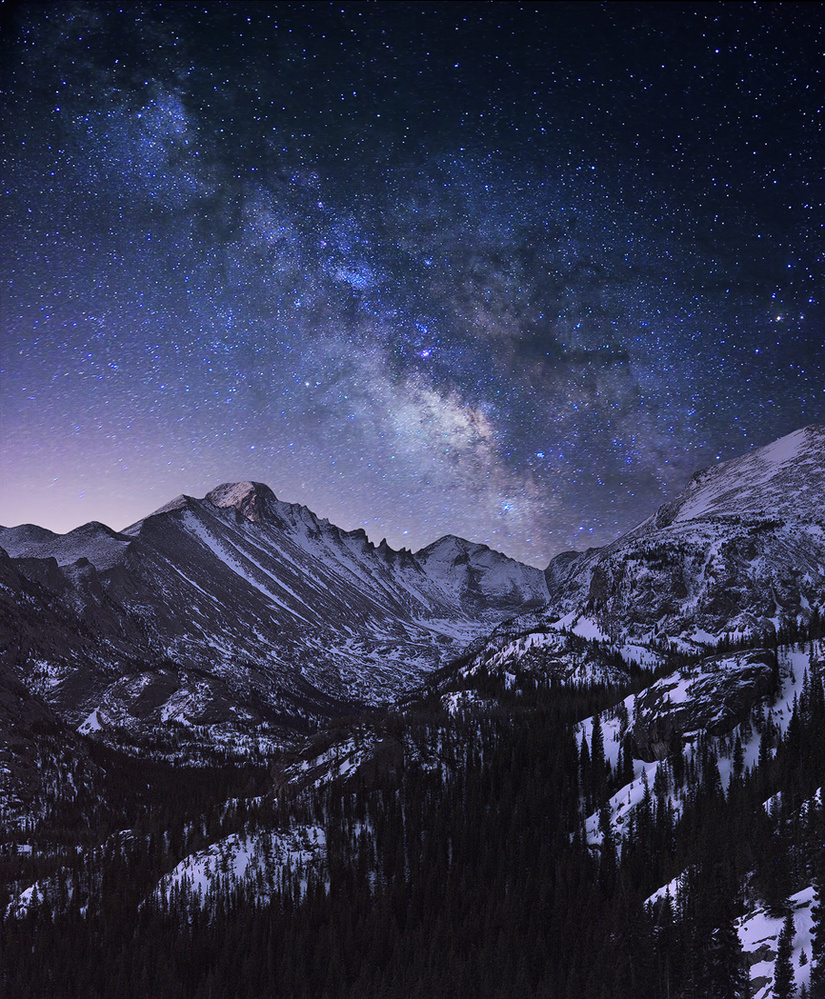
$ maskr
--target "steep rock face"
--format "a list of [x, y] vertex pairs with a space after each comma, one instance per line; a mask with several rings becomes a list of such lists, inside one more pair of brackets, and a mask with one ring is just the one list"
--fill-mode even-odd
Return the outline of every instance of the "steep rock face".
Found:
[[[576, 566], [581, 557], [581, 553], [574, 551], [565, 551], [555, 556], [551, 561], [545, 571], [545, 579], [547, 587], [549, 593], [555, 593], [568, 578], [575, 573]], [[597, 551], [599, 549], [589, 549], [587, 554]]]
[[201, 500], [182, 496], [121, 533], [93, 523], [62, 536], [32, 528], [0, 529], [17, 555], [0, 563], [0, 649], [31, 688], [41, 694], [65, 719], [89, 732], [120, 727], [133, 735], [158, 733], [183, 724], [189, 737], [208, 742], [266, 739], [288, 743], [290, 729], [303, 729], [359, 703], [387, 700], [414, 684], [463, 645], [516, 609], [543, 603], [547, 595], [543, 574], [482, 546], [449, 537], [417, 554], [372, 544], [362, 530], [346, 532], [299, 505], [282, 503], [265, 484], [245, 482], [220, 485]]
[[557, 582], [550, 600], [548, 616], [592, 619], [605, 634], [647, 642], [673, 639], [701, 644], [717, 640], [724, 633], [755, 635], [773, 631], [780, 620], [806, 620], [825, 594], [825, 531], [819, 523], [787, 523], [779, 519], [768, 521], [742, 521], [732, 518], [692, 522], [678, 522], [654, 532], [623, 538], [604, 549], [583, 554]]
[[[664, 671], [671, 662], [679, 670], [638, 697], [639, 714], [631, 736], [631, 746], [641, 758], [651, 760], [666, 752], [676, 732], [704, 731], [716, 735], [734, 726], [771, 687], [774, 667], [770, 652], [707, 656], [731, 640], [771, 645], [780, 627], [804, 625], [825, 610], [825, 427], [808, 427], [746, 456], [696, 474], [682, 494], [636, 528], [604, 548], [556, 555], [545, 572], [550, 598], [544, 609], [512, 619], [469, 647], [457, 672], [463, 679], [496, 673], [512, 686], [525, 674], [546, 682], [559, 679], [578, 683], [620, 681], [639, 667]], [[700, 663], [696, 675], [681, 671], [685, 657]], [[686, 693], [676, 704], [676, 688]]]
[[815, 608], [825, 607], [825, 427], [808, 427], [746, 456], [697, 473], [683, 493], [637, 527], [608, 546], [580, 553], [564, 552], [553, 559], [545, 572], [550, 598], [537, 623], [541, 630], [552, 628], [599, 636], [619, 646], [627, 643], [698, 650], [716, 644], [726, 633], [750, 638], [772, 634], [783, 622], [806, 623]]
[[[29, 691], [42, 697], [65, 721], [77, 724], [77, 704], [92, 700], [102, 692], [111, 679], [128, 666], [128, 641], [111, 641], [126, 622], [126, 616], [98, 615], [96, 602], [90, 601], [81, 612], [78, 608], [79, 596], [72, 586], [70, 577], [51, 559], [12, 559], [0, 548], [0, 661], [24, 683]], [[81, 575], [85, 575], [86, 567], [80, 566]]]
[[701, 731], [713, 736], [725, 734], [748, 718], [754, 704], [776, 690], [778, 682], [778, 667], [775, 655], [768, 650], [752, 650], [731, 655], [707, 657], [692, 667], [684, 667], [657, 681], [636, 697], [634, 715], [628, 733], [631, 748], [636, 758], [650, 761], [667, 757], [677, 737], [691, 738]]

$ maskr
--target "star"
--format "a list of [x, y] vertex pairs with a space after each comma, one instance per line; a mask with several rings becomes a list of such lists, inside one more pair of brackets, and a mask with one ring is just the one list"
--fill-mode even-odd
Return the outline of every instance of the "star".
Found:
[[463, 5], [414, 4], [264, 5], [238, 2], [140, 7], [17, 4], [0, 43], [8, 81], [3, 109], [6, 221], [2, 239], [0, 523], [35, 522], [61, 532], [95, 518], [120, 529], [182, 492], [202, 496], [218, 482], [254, 479], [347, 529], [364, 525], [374, 540], [416, 549], [452, 532], [542, 567], [563, 548], [607, 543], [678, 493], [695, 470], [825, 418], [822, 285], [823, 207], [815, 196], [822, 159], [822, 27], [815, 6], [713, 4], [674, 9], [663, 4]]

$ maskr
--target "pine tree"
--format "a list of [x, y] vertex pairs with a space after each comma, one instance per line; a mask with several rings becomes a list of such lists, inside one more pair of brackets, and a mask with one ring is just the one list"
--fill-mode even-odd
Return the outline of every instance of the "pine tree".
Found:
[[729, 919], [712, 932], [707, 957], [707, 973], [708, 997], [712, 996], [716, 999], [746, 999], [748, 992], [748, 978], [745, 968], [740, 940], [733, 920]]
[[737, 732], [734, 745], [732, 771], [731, 792], [738, 789], [744, 777], [745, 763], [744, 752], [740, 735], [738, 731]]
[[593, 723], [590, 752], [593, 784], [594, 804], [599, 804], [605, 792], [607, 770], [605, 756], [603, 733], [599, 715], [597, 713], [593, 719]]
[[580, 751], [580, 780], [585, 809], [585, 813], [589, 812], [592, 799], [592, 775], [591, 760], [586, 737], [582, 736]]
[[793, 939], [795, 930], [793, 916], [788, 911], [778, 940], [777, 953], [774, 969], [773, 999], [792, 999], [794, 992], [794, 975], [791, 960]]
[[825, 803], [820, 806], [818, 821], [815, 826], [817, 841], [814, 854], [814, 904], [812, 908], [812, 944], [811, 993], [812, 999], [825, 999], [825, 841], [822, 834], [825, 829]]

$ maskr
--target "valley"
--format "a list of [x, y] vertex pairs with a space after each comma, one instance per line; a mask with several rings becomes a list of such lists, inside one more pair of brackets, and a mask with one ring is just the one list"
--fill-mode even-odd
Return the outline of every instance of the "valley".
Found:
[[557, 555], [543, 574], [474, 543], [449, 536], [414, 554], [373, 545], [362, 532], [345, 533], [251, 482], [221, 486], [202, 500], [182, 497], [120, 534], [95, 524], [60, 537], [33, 527], [1, 529], [0, 705], [2, 832], [3, 985], [12, 996], [169, 995], [489, 996], [818, 997], [824, 994], [825, 765], [825, 428], [809, 427], [756, 452], [697, 474], [681, 495], [606, 548]]

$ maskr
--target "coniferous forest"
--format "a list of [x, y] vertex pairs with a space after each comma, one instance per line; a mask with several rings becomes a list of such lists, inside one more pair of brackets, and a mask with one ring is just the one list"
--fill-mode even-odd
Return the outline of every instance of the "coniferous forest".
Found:
[[[606, 759], [600, 722], [584, 738], [575, 723], [600, 711], [605, 718], [627, 691], [612, 686], [574, 688], [525, 680], [508, 690], [493, 678], [481, 682], [489, 708], [449, 714], [437, 697], [424, 695], [405, 709], [340, 724], [330, 739], [373, 737], [405, 745], [404, 765], [374, 769], [368, 777], [274, 794], [268, 766], [176, 767], [141, 761], [93, 743], [90, 749], [106, 780], [96, 796], [48, 810], [28, 827], [4, 830], [0, 992], [7, 997], [151, 997], [175, 999], [278, 997], [547, 997], [551, 999], [743, 999], [750, 994], [748, 970], [734, 922], [758, 901], [777, 917], [787, 915], [789, 896], [812, 883], [817, 892], [811, 953], [801, 955], [812, 966], [809, 998], [825, 996], [825, 820], [819, 790], [825, 770], [825, 696], [822, 665], [813, 653], [787, 729], [771, 725], [770, 703], [725, 736], [675, 744], [617, 837], [608, 802], [633, 776], [629, 751], [613, 765]], [[160, 881], [185, 857], [233, 837], [258, 844], [257, 876], [238, 878], [218, 848], [207, 889], [187, 878]], [[268, 852], [278, 830], [318, 829], [325, 842], [324, 863], [276, 864]], [[781, 999], [799, 994], [786, 940], [772, 993]], [[741, 747], [757, 728], [759, 755], [748, 764]], [[599, 814], [599, 842], [586, 833], [584, 819]], [[678, 889], [646, 899], [681, 875]], [[33, 883], [25, 906], [9, 904]]]

